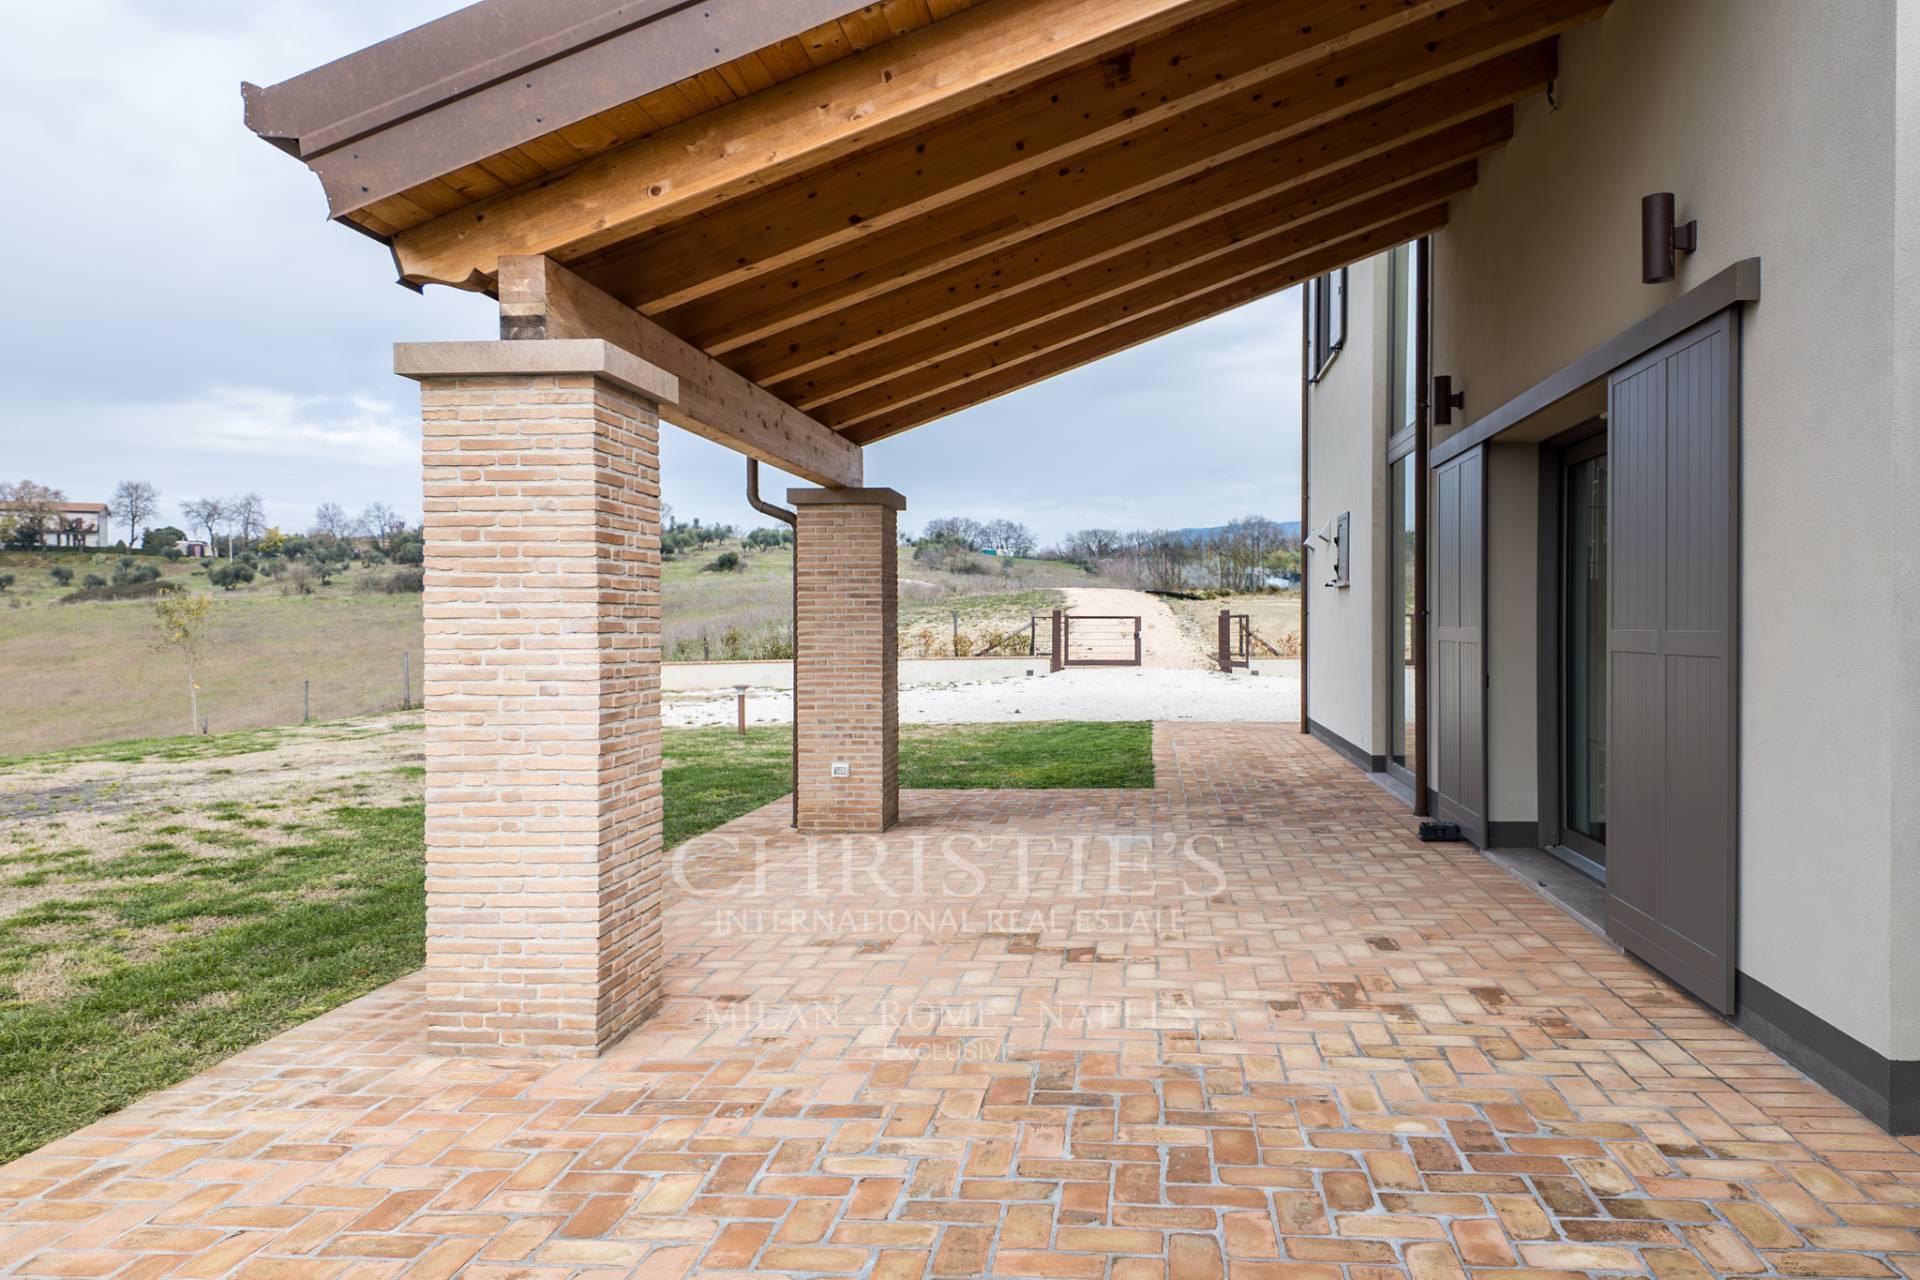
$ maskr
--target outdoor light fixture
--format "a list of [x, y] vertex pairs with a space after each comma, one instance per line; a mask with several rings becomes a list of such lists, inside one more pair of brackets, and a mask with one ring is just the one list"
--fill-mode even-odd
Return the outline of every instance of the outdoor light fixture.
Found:
[[1674, 279], [1676, 252], [1693, 253], [1697, 246], [1697, 221], [1692, 220], [1680, 225], [1675, 224], [1675, 195], [1671, 192], [1659, 192], [1642, 197], [1642, 270], [1644, 283], [1660, 283]]
[[1450, 375], [1436, 375], [1433, 380], [1433, 421], [1435, 425], [1452, 425], [1454, 408], [1464, 410], [1464, 392], [1453, 390], [1453, 381]]

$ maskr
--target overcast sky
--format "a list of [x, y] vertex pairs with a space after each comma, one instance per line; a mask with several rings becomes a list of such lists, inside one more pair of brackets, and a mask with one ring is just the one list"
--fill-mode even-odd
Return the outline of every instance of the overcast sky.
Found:
[[[165, 519], [187, 498], [257, 490], [277, 526], [304, 529], [320, 501], [420, 510], [415, 387], [390, 374], [393, 341], [493, 337], [496, 319], [490, 299], [436, 287], [422, 296], [397, 286], [384, 247], [326, 219], [319, 183], [299, 164], [255, 138], [242, 126], [239, 81], [272, 83], [458, 7], [447, 0], [70, 0], [9, 9], [0, 55], [0, 118], [7, 120], [9, 187], [0, 215], [8, 257], [0, 293], [0, 481], [31, 479], [63, 489], [72, 500], [105, 500], [120, 479], [148, 479], [162, 489]], [[1123, 528], [1212, 524], [1249, 512], [1294, 519], [1298, 503], [1298, 303], [1288, 293], [867, 449], [867, 478], [906, 493], [910, 529], [938, 515], [1021, 518], [1046, 539], [1089, 524]], [[739, 456], [671, 428], [663, 432], [663, 488], [680, 516], [759, 524], [743, 501]]]

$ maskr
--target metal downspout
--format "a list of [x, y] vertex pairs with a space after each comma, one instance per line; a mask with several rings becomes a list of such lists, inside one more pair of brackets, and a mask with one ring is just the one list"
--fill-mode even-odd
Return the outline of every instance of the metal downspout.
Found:
[[763, 500], [759, 492], [759, 461], [750, 457], [746, 460], [746, 495], [749, 505], [757, 512], [786, 523], [794, 531], [790, 602], [790, 634], [793, 647], [792, 670], [792, 695], [790, 783], [790, 826], [797, 827], [798, 805], [798, 722], [799, 718], [798, 657], [798, 572], [799, 554], [797, 526], [797, 513]]
[[1429, 444], [1432, 403], [1431, 353], [1432, 347], [1432, 237], [1426, 237], [1422, 243], [1416, 280], [1415, 311], [1420, 323], [1420, 340], [1416, 345], [1416, 421], [1412, 464], [1415, 480], [1413, 557], [1413, 607], [1414, 706], [1413, 815], [1429, 817], [1428, 784], [1428, 557], [1428, 488]]
[[1301, 388], [1299, 422], [1300, 430], [1300, 552], [1301, 634], [1299, 698], [1300, 718], [1299, 733], [1310, 733], [1308, 693], [1309, 679], [1308, 601], [1310, 593], [1307, 541], [1309, 525], [1309, 478], [1310, 328], [1313, 320], [1308, 289], [1301, 287], [1302, 304], [1301, 351]]

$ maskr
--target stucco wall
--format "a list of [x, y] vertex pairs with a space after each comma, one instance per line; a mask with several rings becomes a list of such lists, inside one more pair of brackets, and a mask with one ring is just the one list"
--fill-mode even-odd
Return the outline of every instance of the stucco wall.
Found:
[[1348, 280], [1349, 316], [1345, 346], [1309, 393], [1309, 533], [1346, 511], [1351, 513], [1352, 556], [1349, 587], [1324, 586], [1332, 575], [1332, 553], [1318, 542], [1311, 545], [1307, 575], [1309, 643], [1309, 717], [1371, 755], [1384, 753], [1386, 745], [1384, 694], [1386, 509], [1384, 500], [1386, 411], [1383, 394], [1387, 355], [1383, 337], [1387, 306], [1385, 261], [1377, 258], [1352, 266]]
[[[1894, 543], [1893, 350], [1894, 4], [1889, 0], [1809, 5], [1798, 0], [1617, 0], [1604, 18], [1562, 40], [1556, 111], [1541, 98], [1520, 104], [1514, 142], [1484, 162], [1479, 188], [1458, 200], [1435, 249], [1435, 369], [1462, 381], [1472, 410], [1487, 411], [1740, 257], [1763, 258], [1764, 297], [1745, 317], [1743, 368], [1741, 969], [1884, 1053], [1893, 1050], [1892, 959], [1914, 965], [1912, 941], [1894, 942], [1889, 902], [1894, 778], [1911, 787], [1910, 773], [1891, 769], [1894, 690], [1913, 689], [1890, 595]], [[1701, 244], [1669, 286], [1639, 283], [1639, 197], [1657, 189], [1677, 192], [1681, 219], [1698, 218]]]
[[[1893, 417], [1894, 532], [1893, 536], [1895, 625], [1902, 638], [1920, 637], [1920, 408], [1920, 272], [1920, 3], [1900, 5], [1897, 36], [1894, 334], [1895, 405], [1903, 407]], [[1920, 1060], [1920, 834], [1920, 688], [1920, 661], [1898, 663], [1892, 747], [1888, 760], [1892, 806], [1891, 829], [1895, 834], [1891, 892], [1894, 1058]]]

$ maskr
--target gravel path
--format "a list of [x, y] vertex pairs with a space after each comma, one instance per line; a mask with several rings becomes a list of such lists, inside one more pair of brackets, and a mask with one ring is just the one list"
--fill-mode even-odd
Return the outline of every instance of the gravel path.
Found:
[[1142, 662], [1148, 668], [1187, 670], [1205, 670], [1214, 665], [1195, 647], [1168, 606], [1160, 598], [1143, 591], [1113, 588], [1065, 588], [1063, 592], [1073, 613], [1095, 615], [1138, 615], [1141, 620]]
[[[1256, 675], [1162, 668], [1085, 668], [1025, 678], [904, 686], [900, 693], [900, 718], [906, 723], [966, 723], [1035, 720], [1096, 720], [1295, 721], [1299, 715], [1298, 663], [1285, 663]], [[670, 727], [734, 723], [733, 694], [690, 693], [665, 695], [662, 720]], [[749, 721], [758, 724], [787, 723], [791, 717], [791, 694], [783, 689], [749, 693]]]

